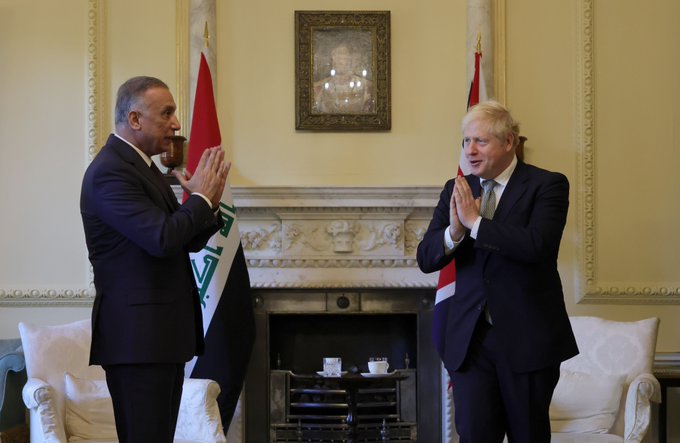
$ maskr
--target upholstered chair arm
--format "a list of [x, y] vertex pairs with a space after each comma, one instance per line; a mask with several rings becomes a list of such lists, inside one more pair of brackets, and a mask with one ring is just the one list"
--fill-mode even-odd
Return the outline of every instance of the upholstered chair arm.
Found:
[[625, 409], [625, 420], [624, 441], [627, 443], [639, 443], [648, 431], [651, 417], [651, 402], [659, 403], [661, 400], [661, 391], [659, 382], [651, 373], [645, 373], [637, 376], [631, 383], [627, 393]]
[[25, 369], [25, 362], [23, 353], [14, 351], [15, 352], [9, 352], [0, 356], [0, 409], [2, 409], [4, 399], [8, 373], [10, 371], [15, 372], [19, 372]]
[[196, 379], [184, 378], [183, 390], [175, 435], [175, 439], [217, 443], [226, 443], [226, 439], [217, 402], [217, 397], [221, 391], [217, 382], [206, 379]]
[[43, 441], [46, 443], [66, 443], [67, 440], [64, 429], [64, 424], [61, 416], [58, 411], [57, 402], [54, 396], [54, 392], [53, 388], [41, 379], [33, 378], [29, 378], [22, 391], [22, 397], [25, 404], [31, 412], [31, 418], [38, 417], [43, 434]]

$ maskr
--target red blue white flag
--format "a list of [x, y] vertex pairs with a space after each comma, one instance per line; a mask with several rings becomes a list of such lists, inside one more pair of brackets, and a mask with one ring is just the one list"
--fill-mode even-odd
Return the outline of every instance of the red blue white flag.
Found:
[[[438, 279], [435, 302], [433, 324], [433, 342], [441, 357], [443, 357], [445, 326], [448, 313], [450, 298], [455, 293], [456, 281], [456, 273], [455, 260], [453, 260], [440, 271]], [[479, 48], [475, 53], [474, 73], [470, 87], [467, 104], [467, 109], [487, 99], [487, 94], [481, 67], [481, 51]], [[462, 149], [461, 148], [457, 174], [459, 177], [469, 173], [469, 168]]]

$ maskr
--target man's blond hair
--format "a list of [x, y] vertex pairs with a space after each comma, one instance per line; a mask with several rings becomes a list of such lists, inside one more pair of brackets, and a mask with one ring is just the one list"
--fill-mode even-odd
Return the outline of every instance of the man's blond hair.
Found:
[[478, 104], [470, 108], [466, 115], [463, 117], [462, 124], [463, 132], [469, 123], [478, 122], [485, 124], [488, 131], [504, 143], [508, 136], [512, 136], [513, 140], [513, 148], [517, 148], [519, 141], [519, 123], [514, 120], [508, 108], [498, 102], [493, 100], [489, 100]]

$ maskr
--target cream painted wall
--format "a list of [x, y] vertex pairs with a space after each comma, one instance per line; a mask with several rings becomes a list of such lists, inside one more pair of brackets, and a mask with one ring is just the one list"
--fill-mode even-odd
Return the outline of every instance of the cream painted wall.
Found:
[[110, 98], [110, 107], [113, 109], [117, 87], [130, 77], [141, 75], [155, 76], [167, 83], [171, 90], [175, 93], [176, 79], [176, 70], [175, 2], [158, 0], [150, 1], [120, 0], [107, 0], [106, 28], [108, 46], [105, 50], [105, 68], [109, 76]]
[[[71, 0], [56, 2], [49, 0], [0, 0], [0, 58], [2, 65], [0, 76], [0, 145], [3, 159], [0, 163], [0, 186], [6, 191], [2, 195], [2, 229], [0, 233], [0, 291], [35, 290], [77, 291], [88, 288], [89, 267], [79, 211], [80, 182], [88, 161], [87, 144], [88, 0]], [[143, 74], [157, 76], [165, 80], [173, 90], [175, 83], [175, 3], [117, 0], [104, 3], [107, 22], [103, 28], [107, 41], [102, 76], [107, 82], [108, 107], [112, 105], [118, 85], [131, 76]], [[0, 307], [0, 337], [18, 337], [17, 323], [23, 321], [44, 324], [57, 324], [89, 317], [91, 307]], [[107, 122], [103, 132], [110, 132], [112, 122]]]
[[[680, 220], [679, 201], [671, 201], [666, 220], [660, 216], [661, 190], [668, 185], [670, 195], [680, 195], [680, 180], [677, 173], [680, 151], [680, 58], [669, 55], [680, 53], [680, 30], [670, 22], [680, 15], [680, 4], [672, 0], [654, 1], [654, 8], [640, 8], [638, 3], [603, 0], [595, 0], [594, 22], [595, 42], [596, 204], [599, 275], [602, 279], [620, 281], [678, 282], [679, 273], [677, 252], [680, 241], [676, 228]], [[531, 0], [514, 0], [507, 10], [507, 77], [508, 103], [523, 123], [523, 133], [529, 137], [527, 144], [527, 160], [532, 163], [565, 172], [572, 183], [570, 214], [561, 249], [560, 266], [563, 277], [569, 312], [574, 315], [594, 315], [623, 320], [660, 316], [661, 323], [657, 349], [661, 351], [680, 351], [680, 306], [648, 305], [577, 304], [577, 255], [576, 205], [584, 203], [575, 186], [577, 181], [576, 66], [578, 53], [577, 16], [581, 2], [542, 2]], [[650, 235], [655, 243], [649, 246]]]
[[[450, 176], [457, 157], [458, 126], [466, 96], [465, 67], [465, 2], [458, 0], [340, 2], [331, 0], [323, 5], [325, 9], [391, 9], [393, 131], [378, 133], [313, 133], [294, 130], [293, 12], [297, 9], [315, 9], [320, 5], [310, 0], [281, 1], [220, 1], [217, 10], [218, 104], [224, 142], [235, 165], [231, 184], [250, 186], [440, 185]], [[79, 182], [87, 162], [86, 145], [87, 0], [71, 0], [57, 4], [48, 0], [0, 0], [0, 57], [2, 61], [0, 113], [0, 185], [4, 188], [2, 216], [0, 289], [87, 287], [87, 261], [78, 211]], [[678, 203], [671, 204], [672, 222], [657, 219], [646, 225], [661, 199], [650, 192], [668, 182], [672, 196], [680, 183], [674, 171], [679, 150], [678, 74], [680, 59], [663, 55], [678, 53], [678, 30], [668, 20], [679, 13], [675, 0], [657, 0], [654, 8], [634, 8], [637, 3], [596, 0], [597, 57], [597, 122], [602, 125], [598, 137], [598, 184], [612, 176], [619, 185], [598, 187], [598, 199], [620, 194], [627, 210], [602, 203], [606, 211], [598, 213], [602, 248], [623, 246], [612, 255], [601, 251], [603, 276], [625, 281], [636, 250], [646, 245], [635, 242], [677, 225]], [[680, 351], [680, 306], [591, 304], [577, 303], [577, 192], [576, 67], [578, 50], [577, 14], [580, 1], [554, 2], [515, 0], [507, 4], [507, 102], [523, 124], [529, 162], [567, 173], [572, 183], [572, 208], [564, 238], [560, 261], [570, 313], [621, 319], [661, 316], [659, 351]], [[141, 73], [159, 76], [175, 89], [175, 9], [167, 1], [107, 1], [105, 71], [109, 107], [119, 82]], [[0, 308], [0, 337], [16, 336], [16, 323], [20, 320], [57, 323], [87, 316], [90, 308], [47, 307], [15, 308]], [[631, 276], [637, 280], [672, 280], [676, 273], [678, 235], [655, 240], [659, 253], [646, 255], [642, 275]], [[648, 81], [647, 55], [660, 65], [660, 82]], [[627, 32], [634, 23], [656, 29], [653, 33]], [[645, 160], [642, 170], [630, 169], [642, 152]], [[629, 157], [614, 168], [620, 153]], [[604, 20], [615, 10], [617, 20]]]
[[323, 133], [295, 130], [294, 95], [294, 10], [319, 10], [318, 1], [304, 0], [286, 1], [254, 0], [218, 2], [217, 82], [218, 86], [218, 103], [224, 146], [231, 150], [234, 164], [231, 175], [232, 184], [251, 186], [287, 185], [316, 186], [390, 186], [440, 184], [454, 172], [458, 158], [459, 122], [464, 112], [467, 92], [465, 57], [465, 0], [405, 1], [373, 0], [366, 2], [331, 0], [323, 3], [322, 9], [391, 10], [392, 102], [392, 130], [388, 132], [358, 133]]
[[[0, 167], [0, 205], [2, 209], [0, 239], [0, 288], [37, 289], [86, 288], [87, 259], [78, 207], [80, 183], [86, 162], [86, 97], [85, 92], [87, 41], [87, 0], [71, 0], [67, 2], [2, 0], [0, 4]], [[0, 337], [18, 337], [16, 326], [19, 320], [56, 321], [87, 317], [84, 309], [30, 309], [1, 307], [0, 312]]]

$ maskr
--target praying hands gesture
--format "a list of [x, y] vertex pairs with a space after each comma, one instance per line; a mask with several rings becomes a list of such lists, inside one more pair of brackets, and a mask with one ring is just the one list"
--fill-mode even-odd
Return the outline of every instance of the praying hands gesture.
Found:
[[465, 233], [465, 229], [471, 229], [473, 225], [480, 213], [480, 198], [474, 199], [471, 189], [467, 181], [464, 177], [458, 177], [455, 181], [450, 203], [450, 232], [451, 238], [455, 241], [459, 241]]
[[219, 204], [231, 165], [231, 161], [224, 161], [224, 153], [220, 146], [207, 149], [203, 152], [196, 169], [193, 174], [185, 170], [183, 174], [173, 170], [172, 173], [177, 179], [184, 190], [187, 194], [200, 193], [210, 200], [212, 204], [212, 208], [217, 208]]

